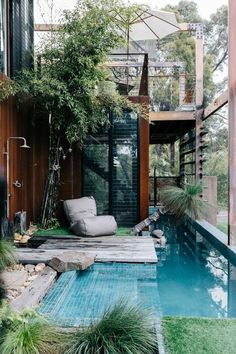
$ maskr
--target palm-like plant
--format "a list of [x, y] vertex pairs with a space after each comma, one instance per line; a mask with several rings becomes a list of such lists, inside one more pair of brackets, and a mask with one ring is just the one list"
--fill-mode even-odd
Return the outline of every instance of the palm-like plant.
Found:
[[152, 321], [149, 315], [138, 306], [129, 306], [123, 302], [120, 302], [112, 309], [105, 312], [101, 320], [97, 324], [93, 324], [70, 335], [70, 338], [63, 354], [135, 354], [154, 354], [157, 350], [157, 344], [156, 335]]
[[[200, 197], [201, 191], [202, 193], [202, 188], [200, 184], [188, 184], [183, 188], [172, 186], [168, 186], [162, 189], [161, 194], [161, 201], [164, 207], [161, 211], [163, 213], [169, 212], [175, 215], [177, 219], [181, 219], [186, 213], [193, 218], [198, 219], [202, 213], [202, 212], [206, 210], [206, 203]], [[160, 216], [160, 212], [156, 211], [146, 219], [142, 221], [133, 227], [132, 232], [135, 235], [137, 235], [146, 227], [157, 220]]]
[[187, 184], [184, 188], [180, 188], [173, 186], [169, 186], [164, 188], [161, 192], [161, 200], [167, 212], [169, 212], [173, 214], [179, 219], [183, 217], [185, 213], [186, 213], [194, 219], [198, 219], [201, 215], [207, 204], [199, 197], [202, 192], [202, 188], [200, 184]]
[[47, 322], [45, 319], [33, 311], [25, 311], [21, 314], [11, 311], [8, 307], [8, 312], [4, 306], [0, 314], [3, 317], [0, 321], [0, 354], [57, 354], [61, 352], [61, 345], [64, 337], [61, 331]]

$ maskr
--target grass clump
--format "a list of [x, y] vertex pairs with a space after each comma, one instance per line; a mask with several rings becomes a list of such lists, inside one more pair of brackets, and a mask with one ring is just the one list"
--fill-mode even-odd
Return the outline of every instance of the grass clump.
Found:
[[235, 353], [236, 343], [236, 320], [224, 319], [189, 318], [179, 317], [165, 317], [162, 322], [163, 332], [165, 340], [167, 352], [169, 354], [230, 354]]
[[29, 311], [27, 310], [20, 314], [12, 311], [3, 306], [0, 312], [0, 354], [57, 354], [61, 353], [61, 348], [64, 338], [62, 332], [58, 329], [50, 324], [42, 317], [33, 311]]
[[198, 219], [201, 215], [204, 209], [206, 209], [206, 204], [200, 197], [201, 192], [202, 194], [202, 189], [201, 185], [197, 184], [187, 184], [184, 189], [173, 186], [169, 186], [164, 188], [161, 192], [161, 200], [168, 212], [175, 214], [176, 218], [180, 219], [184, 216], [185, 212], [195, 219]]
[[150, 317], [145, 311], [141, 310], [139, 306], [129, 306], [123, 302], [120, 302], [111, 309], [106, 311], [101, 319], [98, 323], [89, 325], [89, 327], [81, 329], [71, 335], [67, 345], [63, 354], [152, 354], [157, 352], [157, 342], [153, 322]]
[[7, 267], [9, 267], [13, 266], [16, 262], [16, 257], [13, 245], [9, 242], [8, 241], [0, 240], [0, 272], [1, 272]]

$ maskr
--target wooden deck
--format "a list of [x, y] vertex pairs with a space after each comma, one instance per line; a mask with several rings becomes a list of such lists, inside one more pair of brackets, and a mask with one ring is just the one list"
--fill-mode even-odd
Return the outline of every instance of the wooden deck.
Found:
[[40, 262], [47, 263], [55, 256], [67, 250], [81, 251], [90, 253], [95, 255], [96, 259], [96, 262], [117, 262], [140, 263], [157, 263], [157, 258], [153, 241], [151, 237], [133, 237], [131, 236], [127, 237], [122, 236], [122, 237], [115, 236], [113, 237], [79, 238], [76, 240], [61, 240], [57, 239], [48, 240], [36, 249], [30, 248], [22, 248], [17, 250], [19, 261], [24, 264], [29, 263], [35, 264]]

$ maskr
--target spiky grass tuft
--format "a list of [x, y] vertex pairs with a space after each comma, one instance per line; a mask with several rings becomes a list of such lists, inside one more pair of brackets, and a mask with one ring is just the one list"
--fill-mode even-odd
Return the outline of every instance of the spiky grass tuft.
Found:
[[200, 218], [204, 210], [206, 210], [206, 204], [200, 197], [202, 190], [201, 185], [197, 184], [187, 184], [184, 189], [172, 186], [165, 187], [161, 192], [161, 200], [165, 207], [167, 211], [173, 213], [179, 219], [183, 217], [185, 213], [192, 217], [196, 219]]
[[82, 329], [71, 335], [69, 342], [69, 345], [66, 346], [64, 354], [136, 354], [152, 354], [157, 352], [157, 342], [153, 322], [149, 314], [138, 306], [129, 306], [124, 302], [120, 302], [113, 307], [112, 309], [105, 312], [101, 320], [97, 324], [93, 324], [86, 328]]
[[16, 262], [16, 257], [13, 245], [9, 242], [8, 241], [0, 240], [0, 272], [4, 270], [7, 267], [9, 267], [15, 264]]
[[25, 311], [21, 314], [10, 311], [7, 316], [5, 310], [3, 313], [4, 317], [4, 321], [2, 322], [7, 330], [0, 333], [0, 354], [56, 354], [60, 353], [61, 348], [64, 337], [61, 331], [51, 325], [43, 318], [33, 311]]

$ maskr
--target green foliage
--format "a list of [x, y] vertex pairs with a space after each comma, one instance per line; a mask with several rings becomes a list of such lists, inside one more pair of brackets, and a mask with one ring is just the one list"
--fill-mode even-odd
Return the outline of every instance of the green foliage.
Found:
[[230, 354], [235, 352], [236, 342], [236, 338], [235, 334], [236, 328], [236, 320], [232, 319], [211, 319], [201, 318], [169, 317], [165, 317], [162, 321], [163, 332], [165, 339], [166, 349], [169, 354]]
[[96, 324], [91, 325], [90, 327], [78, 330], [76, 333], [72, 334], [65, 351], [64, 354], [136, 354], [151, 354], [156, 353], [157, 349], [156, 335], [152, 321], [149, 315], [139, 307], [135, 306], [128, 306], [122, 302], [114, 306], [114, 308], [105, 312], [101, 320]]
[[16, 87], [12, 81], [8, 78], [2, 78], [1, 76], [0, 83], [0, 103], [2, 102], [8, 97], [12, 95], [15, 95], [16, 91]]
[[9, 242], [2, 240], [0, 240], [0, 272], [4, 270], [4, 268], [9, 267], [15, 264], [16, 262], [16, 257], [13, 245]]
[[205, 175], [217, 177], [217, 195], [218, 207], [221, 208], [227, 209], [228, 203], [228, 137], [227, 114], [227, 109], [223, 108], [205, 122], [205, 125], [209, 132], [205, 138], [208, 148], [204, 156], [205, 161], [203, 165], [203, 171]]
[[228, 56], [228, 34], [227, 30], [228, 14], [228, 9], [227, 5], [223, 5], [219, 8], [215, 10], [217, 11], [210, 16], [210, 21], [206, 23], [205, 31], [206, 35], [206, 40], [205, 44], [208, 50], [208, 54], [212, 56], [213, 60], [212, 65], [213, 71], [220, 70], [222, 71], [223, 67], [227, 60]]
[[55, 327], [51, 326], [47, 321], [33, 311], [26, 310], [20, 314], [13, 311], [6, 306], [1, 309], [0, 316], [0, 325], [2, 317], [2, 326], [0, 334], [0, 350], [1, 354], [52, 354], [59, 353], [64, 338], [62, 332]]
[[51, 113], [51, 128], [54, 136], [66, 138], [70, 142], [83, 142], [88, 132], [96, 129], [99, 124], [103, 124], [108, 121], [107, 117], [110, 110], [120, 115], [124, 108], [131, 105], [126, 98], [119, 95], [115, 88], [101, 92], [97, 88], [102, 82], [110, 86], [108, 79], [108, 73], [99, 65], [105, 61], [106, 57], [113, 49], [124, 42], [116, 29], [116, 21], [114, 21], [114, 12], [119, 11], [120, 15], [125, 14], [130, 9], [120, 7], [119, 4], [115, 5], [112, 1], [100, 0], [95, 2], [90, 0], [81, 0], [74, 11], [66, 11], [62, 20], [63, 24], [60, 31], [52, 37], [40, 54], [41, 58], [41, 67], [37, 70], [24, 70], [15, 80], [15, 89], [21, 97], [30, 96], [34, 102], [38, 116], [42, 119], [42, 112]]
[[188, 214], [193, 218], [197, 219], [200, 217], [201, 213], [205, 207], [205, 202], [198, 196], [202, 191], [201, 185], [197, 184], [191, 185], [187, 184], [184, 189], [173, 186], [165, 187], [161, 192], [161, 200], [168, 212], [174, 213], [177, 218], [182, 218], [186, 212]]

